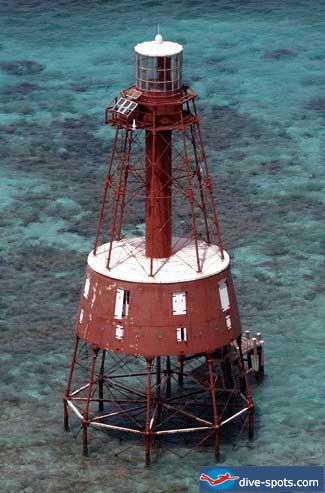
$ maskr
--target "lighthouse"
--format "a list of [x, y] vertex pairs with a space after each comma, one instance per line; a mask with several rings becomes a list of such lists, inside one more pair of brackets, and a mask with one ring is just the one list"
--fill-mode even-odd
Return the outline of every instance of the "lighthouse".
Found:
[[74, 347], [64, 399], [64, 426], [69, 431], [70, 413], [80, 420], [83, 438], [83, 454], [88, 454], [88, 440], [91, 429], [102, 430], [115, 437], [134, 435], [143, 441], [146, 465], [150, 463], [152, 449], [155, 439], [167, 444], [170, 437], [191, 436], [191, 444], [199, 445], [210, 440], [218, 459], [222, 432], [227, 425], [248, 430], [249, 436], [253, 437], [254, 407], [249, 384], [249, 374], [261, 377], [264, 368], [263, 341], [261, 335], [252, 338], [248, 330], [243, 336], [231, 270], [229, 255], [223, 247], [213, 190], [196, 103], [197, 94], [182, 82], [183, 45], [165, 40], [157, 33], [155, 40], [135, 45], [135, 84], [122, 91], [105, 111], [105, 123], [112, 127], [114, 133], [108, 158], [103, 193], [99, 201], [99, 214], [93, 249], [89, 254], [76, 322]]

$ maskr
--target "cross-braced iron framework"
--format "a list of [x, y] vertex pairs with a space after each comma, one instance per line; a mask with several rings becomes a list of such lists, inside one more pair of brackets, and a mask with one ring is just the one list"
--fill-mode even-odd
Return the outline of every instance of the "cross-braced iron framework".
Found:
[[[115, 127], [115, 134], [106, 175], [94, 247], [95, 255], [99, 244], [110, 243], [107, 264], [109, 270], [113, 242], [122, 238], [125, 216], [131, 223], [143, 208], [143, 204], [146, 198], [152, 209], [150, 219], [147, 223], [148, 232], [147, 237], [151, 245], [158, 240], [154, 222], [161, 212], [159, 208], [159, 201], [166, 199], [172, 201], [173, 221], [173, 236], [178, 237], [187, 237], [194, 240], [197, 254], [197, 271], [201, 272], [203, 259], [199, 256], [198, 240], [204, 240], [208, 245], [215, 244], [219, 245], [221, 259], [224, 257], [222, 242], [213, 193], [211, 177], [209, 173], [199, 120], [194, 101], [196, 94], [184, 87], [182, 96], [173, 101], [175, 122], [171, 124], [158, 125], [159, 120], [156, 110], [152, 114], [152, 122], [135, 128], [131, 117], [130, 121], [118, 117], [114, 111], [114, 106], [107, 110], [107, 123], [112, 123]], [[171, 195], [161, 196], [155, 188], [155, 181], [150, 187], [149, 197], [146, 192], [148, 185], [146, 174], [148, 167], [155, 169], [156, 163], [151, 157], [155, 155], [156, 139], [158, 132], [163, 149], [160, 159], [164, 159], [164, 154], [172, 153], [173, 159], [172, 170], [160, 168], [164, 185]], [[145, 135], [152, 134], [152, 147], [148, 150], [144, 145]], [[149, 261], [150, 275], [154, 275], [152, 257]], [[169, 130], [173, 130], [172, 138], [167, 138]], [[160, 230], [166, 227], [165, 223], [159, 223]], [[154, 180], [154, 171], [150, 178]]]
[[[77, 336], [74, 350], [73, 361], [64, 400], [65, 410], [65, 428], [69, 430], [69, 409], [80, 419], [83, 435], [83, 450], [86, 455], [88, 451], [88, 427], [119, 434], [128, 433], [136, 435], [145, 441], [146, 464], [150, 464], [151, 446], [152, 440], [165, 438], [175, 434], [191, 435], [191, 448], [196, 448], [212, 437], [214, 439], [215, 455], [219, 457], [221, 428], [235, 420], [240, 434], [248, 424], [250, 438], [253, 434], [253, 405], [244, 364], [248, 354], [243, 354], [241, 340], [214, 353], [180, 357], [159, 357], [152, 359], [123, 356], [90, 347], [83, 344]], [[84, 371], [88, 372], [88, 377], [85, 381]]]

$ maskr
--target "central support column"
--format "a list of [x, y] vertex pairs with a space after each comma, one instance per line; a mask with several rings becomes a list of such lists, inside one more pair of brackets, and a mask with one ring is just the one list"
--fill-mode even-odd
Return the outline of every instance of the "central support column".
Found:
[[172, 253], [172, 170], [171, 131], [167, 130], [154, 133], [150, 131], [146, 131], [146, 256], [152, 258], [164, 258], [169, 257]]

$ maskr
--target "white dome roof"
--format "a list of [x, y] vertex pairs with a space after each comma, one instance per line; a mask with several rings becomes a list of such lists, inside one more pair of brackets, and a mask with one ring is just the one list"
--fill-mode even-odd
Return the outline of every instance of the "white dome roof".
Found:
[[175, 55], [182, 52], [183, 46], [177, 43], [172, 42], [163, 40], [162, 36], [158, 33], [156, 36], [154, 41], [144, 42], [136, 45], [135, 48], [136, 53], [146, 56], [158, 57], [169, 56]]

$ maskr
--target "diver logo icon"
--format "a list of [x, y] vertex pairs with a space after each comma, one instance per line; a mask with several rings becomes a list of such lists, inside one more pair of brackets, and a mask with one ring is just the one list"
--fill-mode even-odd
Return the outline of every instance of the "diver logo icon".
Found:
[[[218, 487], [218, 490], [222, 489], [223, 490], [231, 489], [234, 485], [234, 481], [238, 480], [240, 477], [232, 474], [232, 472], [223, 470], [218, 470], [217, 468], [216, 472], [218, 473], [219, 472], [215, 478], [213, 478], [205, 473], [201, 473], [200, 477], [200, 481], [205, 482], [206, 482], [212, 487]], [[220, 488], [221, 484], [223, 486]]]

